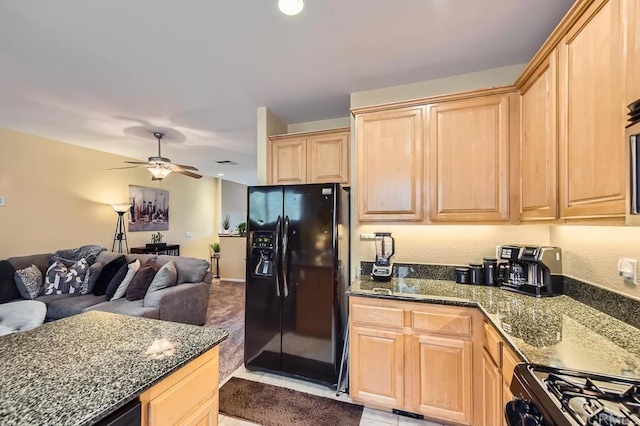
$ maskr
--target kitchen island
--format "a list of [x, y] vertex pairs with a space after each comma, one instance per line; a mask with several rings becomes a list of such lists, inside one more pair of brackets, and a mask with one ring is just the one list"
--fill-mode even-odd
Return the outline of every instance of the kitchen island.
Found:
[[182, 370], [206, 372], [206, 380], [213, 387], [211, 398], [217, 397], [218, 351], [217, 345], [229, 336], [226, 331], [169, 322], [94, 311], [47, 323], [33, 330], [0, 337], [0, 425], [89, 425], [98, 422], [132, 401], [142, 400], [142, 421], [148, 416], [148, 405], [157, 394], [154, 390], [166, 391], [174, 378], [179, 378]]

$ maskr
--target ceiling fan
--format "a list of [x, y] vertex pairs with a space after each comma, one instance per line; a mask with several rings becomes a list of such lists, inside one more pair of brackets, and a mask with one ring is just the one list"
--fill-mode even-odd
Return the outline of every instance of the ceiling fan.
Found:
[[133, 168], [144, 167], [148, 169], [151, 172], [153, 181], [159, 181], [166, 177], [169, 173], [173, 172], [185, 175], [193, 178], [200, 179], [202, 176], [191, 171], [198, 171], [198, 169], [192, 166], [175, 164], [171, 163], [170, 159], [161, 156], [161, 140], [165, 134], [158, 132], [153, 132], [154, 137], [158, 140], [158, 156], [153, 156], [148, 158], [148, 162], [128, 161], [124, 163], [133, 164], [135, 165], [108, 169], [109, 171]]

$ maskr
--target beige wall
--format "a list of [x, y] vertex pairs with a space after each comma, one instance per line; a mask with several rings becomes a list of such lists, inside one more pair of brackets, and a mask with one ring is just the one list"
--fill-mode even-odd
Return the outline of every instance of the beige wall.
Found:
[[[88, 244], [101, 244], [111, 249], [117, 218], [110, 204], [128, 202], [128, 184], [152, 187], [158, 186], [168, 190], [170, 197], [170, 229], [162, 232], [165, 242], [181, 244], [181, 254], [209, 260], [208, 245], [215, 237], [215, 209], [217, 202], [217, 179], [204, 177], [198, 180], [179, 175], [171, 175], [161, 182], [152, 182], [148, 170], [135, 169], [107, 172], [107, 168], [122, 166], [127, 158], [5, 129], [0, 129], [0, 196], [6, 197], [6, 207], [0, 207], [0, 258], [46, 252]], [[151, 232], [127, 233], [129, 247], [143, 245], [150, 241]], [[191, 232], [192, 238], [186, 240], [184, 232]]]
[[550, 228], [550, 235], [551, 243], [562, 248], [563, 252], [563, 274], [640, 299], [640, 290], [638, 286], [625, 284], [617, 271], [618, 258], [625, 257], [640, 259], [640, 228], [628, 226], [554, 226]]
[[271, 111], [266, 107], [259, 107], [257, 110], [257, 181], [259, 185], [263, 185], [267, 183], [267, 149], [268, 137], [272, 135], [283, 134], [287, 132], [287, 125], [281, 120]]
[[[349, 116], [339, 118], [331, 119], [314, 121], [290, 124], [288, 126], [287, 133], [295, 133], [316, 131], [327, 130], [345, 127], [349, 127], [351, 122]], [[346, 110], [345, 114], [349, 112]]]
[[234, 236], [220, 236], [220, 249], [219, 270], [221, 279], [232, 281], [245, 281], [246, 265], [245, 261], [246, 257], [246, 237]]
[[222, 200], [221, 217], [223, 218], [228, 214], [230, 217], [231, 230], [235, 233], [236, 226], [242, 222], [246, 222], [247, 218], [247, 186], [245, 185], [229, 181], [223, 180], [221, 186], [222, 192], [221, 196]]

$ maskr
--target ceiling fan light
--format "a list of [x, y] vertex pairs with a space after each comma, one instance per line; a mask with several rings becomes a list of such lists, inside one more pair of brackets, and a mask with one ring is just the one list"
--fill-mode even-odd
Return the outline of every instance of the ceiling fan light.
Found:
[[303, 8], [304, 8], [304, 4], [303, 0], [278, 0], [278, 7], [280, 11], [284, 14], [289, 16], [293, 16], [297, 15], [302, 12]]
[[153, 176], [154, 180], [161, 180], [167, 176], [171, 171], [170, 169], [162, 167], [161, 165], [156, 165], [156, 166], [149, 168], [148, 169]]

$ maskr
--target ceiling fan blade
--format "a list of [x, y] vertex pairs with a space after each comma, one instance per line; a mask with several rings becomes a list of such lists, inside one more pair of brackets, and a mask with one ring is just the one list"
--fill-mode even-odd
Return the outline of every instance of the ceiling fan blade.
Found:
[[131, 164], [148, 165], [149, 165], [149, 162], [130, 161], [123, 161], [126, 163]]
[[199, 170], [195, 167], [186, 165], [173, 164], [173, 166], [176, 166], [186, 170], [198, 171]]
[[107, 169], [107, 171], [112, 171], [117, 170], [128, 169], [144, 167], [149, 167], [149, 164], [147, 163], [140, 164], [142, 165], [129, 166], [114, 168]]
[[179, 173], [192, 178], [198, 179], [202, 178], [202, 176], [198, 174], [188, 171], [175, 167], [177, 168], [173, 168], [173, 172]]

